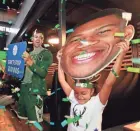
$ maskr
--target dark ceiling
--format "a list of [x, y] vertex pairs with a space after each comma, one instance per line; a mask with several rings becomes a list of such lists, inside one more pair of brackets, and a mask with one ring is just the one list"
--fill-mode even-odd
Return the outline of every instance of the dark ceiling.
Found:
[[[78, 23], [85, 19], [92, 14], [98, 11], [108, 8], [119, 8], [123, 9], [128, 12], [132, 12], [133, 14], [133, 19], [139, 18], [138, 15], [140, 12], [140, 0], [102, 0], [67, 0], [66, 3], [66, 29], [72, 28]], [[45, 32], [46, 35], [48, 31], [49, 30], [55, 26], [58, 22], [59, 12], [59, 4], [58, 0], [54, 0], [53, 4], [48, 8], [46, 8], [38, 18], [39, 20], [39, 22], [36, 20], [33, 25], [28, 28], [30, 34], [35, 28], [42, 28]], [[57, 50], [56, 48], [52, 47], [49, 48], [53, 51], [51, 52], [56, 52]], [[38, 9], [39, 8], [36, 8], [36, 12]]]
[[1, 0], [0, 3], [0, 9], [5, 10], [9, 9], [8, 8], [12, 9], [19, 10], [22, 5], [23, 0]]
[[[81, 21], [92, 14], [100, 10], [107, 8], [120, 8], [126, 10], [127, 12], [131, 12], [135, 15], [139, 13], [140, 13], [140, 0], [67, 0], [66, 3], [66, 19], [67, 25], [74, 25]], [[58, 23], [58, 0], [56, 0], [54, 3], [48, 10], [44, 12], [40, 18], [40, 25], [54, 24]]]
[[[73, 27], [87, 17], [96, 12], [102, 10], [106, 8], [120, 8], [125, 10], [128, 12], [132, 12], [134, 17], [138, 17], [138, 16], [140, 13], [140, 0], [66, 0], [66, 28], [68, 29]], [[22, 28], [25, 28], [21, 35], [18, 34], [18, 36], [22, 37], [23, 41], [24, 39], [28, 39], [29, 40], [32, 30], [33, 30], [36, 28], [42, 28], [40, 29], [44, 30], [45, 34], [47, 33], [49, 29], [53, 28], [58, 22], [59, 12], [59, 0], [47, 0], [41, 1], [43, 0], [36, 0], [34, 6], [34, 8], [29, 14]], [[1, 0], [0, 3], [0, 9], [3, 10], [7, 11], [7, 8], [13, 9], [18, 11], [22, 6], [23, 0]], [[27, 33], [29, 33], [28, 37], [26, 36], [22, 35]], [[50, 1], [51, 5], [50, 3], [49, 7], [47, 6]], [[45, 8], [41, 10], [40, 11], [41, 8]], [[46, 2], [43, 1], [47, 1], [48, 1], [48, 3]], [[25, 26], [26, 24], [29, 26]], [[28, 23], [29, 23], [31, 24], [27, 24]]]
[[[72, 28], [78, 23], [82, 21], [92, 14], [98, 11], [102, 10], [106, 8], [120, 8], [125, 10], [128, 12], [132, 12], [133, 14], [134, 23], [136, 23], [135, 20], [139, 21], [140, 7], [140, 0], [67, 0], [66, 3], [66, 29], [68, 29]], [[33, 30], [36, 30], [34, 29], [39, 28], [44, 31], [45, 34], [47, 35], [50, 29], [54, 28], [55, 25], [58, 24], [59, 10], [59, 0], [36, 0], [34, 5], [26, 19], [18, 34], [17, 35], [14, 40], [15, 41], [23, 40], [30, 41], [31, 35]], [[0, 8], [7, 8], [7, 6], [12, 9], [14, 8], [14, 9], [18, 10], [21, 8], [23, 0], [5, 0], [7, 3], [3, 4], [3, 0], [1, 0], [0, 4]], [[49, 48], [53, 53], [56, 53], [58, 50], [56, 44], [55, 46], [51, 46], [51, 44]], [[28, 46], [31, 47], [31, 45]]]

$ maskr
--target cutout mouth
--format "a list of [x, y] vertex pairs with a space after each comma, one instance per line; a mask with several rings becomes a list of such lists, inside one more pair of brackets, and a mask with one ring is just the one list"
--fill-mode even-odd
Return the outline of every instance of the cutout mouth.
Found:
[[97, 58], [101, 53], [102, 55], [103, 50], [97, 50], [99, 51], [95, 51], [88, 53], [84, 53], [83, 55], [81, 51], [80, 54], [73, 57], [72, 59], [73, 63], [77, 64], [86, 63]]

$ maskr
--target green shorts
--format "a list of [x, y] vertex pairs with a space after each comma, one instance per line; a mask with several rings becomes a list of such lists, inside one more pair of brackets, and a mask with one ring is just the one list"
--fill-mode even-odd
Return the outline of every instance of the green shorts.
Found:
[[36, 122], [34, 121], [41, 122], [44, 120], [42, 119], [43, 113], [43, 99], [40, 95], [36, 95], [30, 94], [29, 89], [30, 91], [31, 84], [22, 84], [21, 86], [20, 95], [18, 103], [18, 117], [21, 119], [28, 119], [29, 123]]

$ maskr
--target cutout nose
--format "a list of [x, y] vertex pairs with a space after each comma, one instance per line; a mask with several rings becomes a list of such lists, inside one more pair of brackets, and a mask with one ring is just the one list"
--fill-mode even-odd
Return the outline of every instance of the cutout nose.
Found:
[[100, 41], [99, 40], [93, 41], [81, 40], [80, 41], [81, 45], [78, 46], [78, 48], [82, 48], [87, 46], [96, 44]]

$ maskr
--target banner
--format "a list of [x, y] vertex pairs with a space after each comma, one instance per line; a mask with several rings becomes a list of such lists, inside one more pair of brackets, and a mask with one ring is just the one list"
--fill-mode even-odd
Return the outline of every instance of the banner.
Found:
[[24, 51], [26, 51], [27, 43], [25, 42], [18, 42], [20, 43], [9, 44], [8, 47], [6, 62], [6, 73], [10, 75], [14, 76], [20, 79], [22, 79], [24, 75], [24, 67], [25, 63], [23, 58], [22, 57]]

